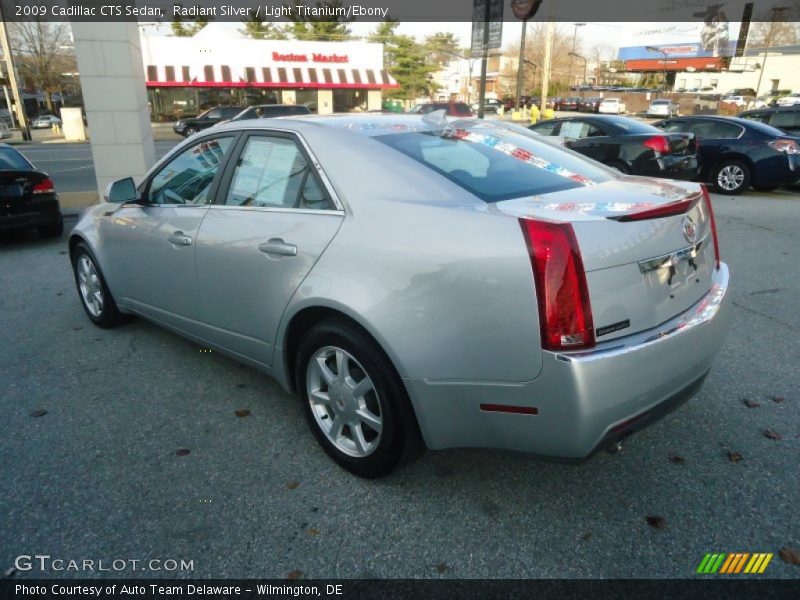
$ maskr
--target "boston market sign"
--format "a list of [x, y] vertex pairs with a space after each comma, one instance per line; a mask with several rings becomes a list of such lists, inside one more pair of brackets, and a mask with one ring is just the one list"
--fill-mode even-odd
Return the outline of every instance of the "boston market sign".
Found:
[[312, 53], [310, 59], [308, 54], [283, 53], [272, 51], [272, 60], [276, 62], [303, 62], [326, 63], [349, 63], [348, 55], [347, 55]]

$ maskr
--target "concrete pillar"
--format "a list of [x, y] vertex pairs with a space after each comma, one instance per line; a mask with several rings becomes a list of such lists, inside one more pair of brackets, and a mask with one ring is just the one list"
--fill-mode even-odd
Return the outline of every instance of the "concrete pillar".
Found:
[[139, 31], [136, 23], [116, 22], [95, 23], [91, 22], [72, 22], [72, 29], [89, 130], [90, 139], [98, 189], [101, 198], [109, 182], [129, 176], [139, 179], [155, 161], [155, 151], [148, 107]]
[[382, 110], [382, 94], [381, 90], [377, 90], [369, 89], [367, 97], [367, 110], [371, 111], [376, 110]]
[[329, 89], [320, 89], [318, 92], [318, 114], [324, 115], [329, 114], [333, 114], [333, 91]]

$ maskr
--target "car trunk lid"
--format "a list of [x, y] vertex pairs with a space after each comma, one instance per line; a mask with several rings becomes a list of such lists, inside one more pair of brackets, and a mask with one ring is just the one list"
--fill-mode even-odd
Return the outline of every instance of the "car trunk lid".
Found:
[[586, 278], [597, 342], [653, 328], [691, 307], [709, 291], [717, 259], [709, 204], [700, 185], [636, 177], [620, 177], [609, 182], [537, 196], [496, 203], [493, 209], [518, 218], [571, 223], [579, 247]]

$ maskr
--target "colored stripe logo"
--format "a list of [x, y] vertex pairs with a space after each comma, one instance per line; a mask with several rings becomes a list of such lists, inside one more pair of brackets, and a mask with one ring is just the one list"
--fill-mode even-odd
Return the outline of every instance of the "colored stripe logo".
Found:
[[695, 573], [702, 574], [763, 574], [767, 566], [773, 557], [772, 553], [710, 553], [705, 555]]

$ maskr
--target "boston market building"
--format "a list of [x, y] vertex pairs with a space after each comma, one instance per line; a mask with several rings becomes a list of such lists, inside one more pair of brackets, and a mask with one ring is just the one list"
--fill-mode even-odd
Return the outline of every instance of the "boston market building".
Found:
[[179, 37], [142, 34], [142, 48], [149, 102], [152, 118], [157, 121], [171, 121], [217, 105], [302, 104], [321, 114], [355, 111], [381, 110], [383, 90], [399, 87], [397, 83], [383, 68], [383, 44], [354, 41], [330, 42], [284, 40], [257, 40], [241, 37], [233, 28], [210, 23], [193, 37]]

